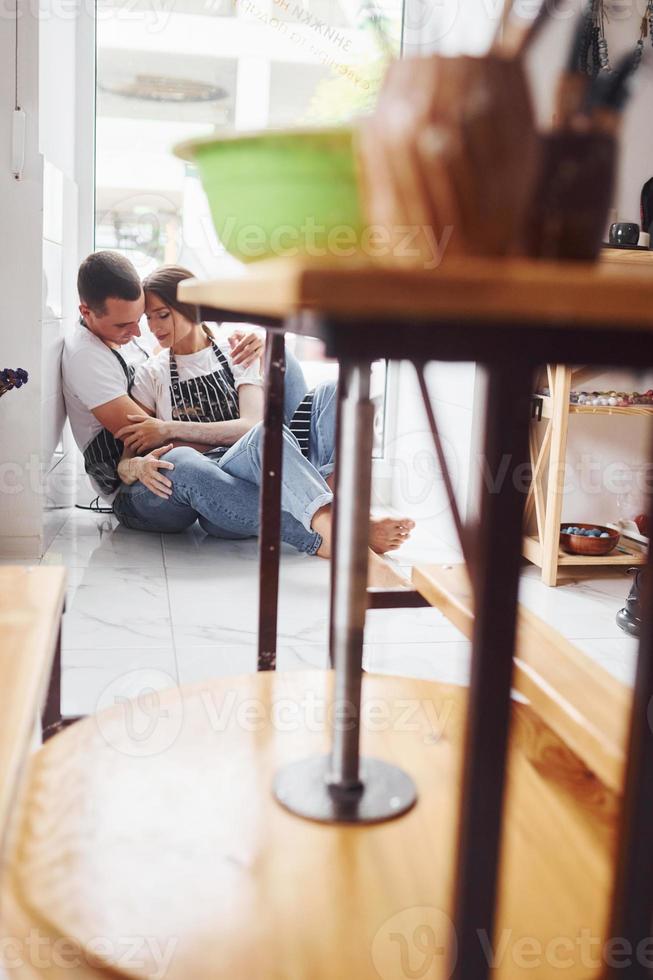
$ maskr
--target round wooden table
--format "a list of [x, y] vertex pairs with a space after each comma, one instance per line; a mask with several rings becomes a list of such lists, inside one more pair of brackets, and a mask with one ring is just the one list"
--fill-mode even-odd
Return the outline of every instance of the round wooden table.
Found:
[[[455, 946], [450, 915], [465, 690], [453, 686], [366, 674], [363, 686], [363, 753], [401, 765], [414, 779], [420, 795], [416, 807], [398, 820], [366, 827], [320, 825], [293, 816], [277, 803], [270, 792], [274, 775], [283, 763], [328, 750], [331, 674], [317, 671], [258, 674], [217, 680], [116, 705], [55, 737], [34, 756], [13, 832], [2, 898], [3, 934], [12, 940], [1, 947], [12, 977], [93, 978], [112, 976], [177, 980], [389, 980], [449, 977], [448, 954]], [[551, 958], [551, 942], [568, 936], [573, 964], [564, 970], [565, 978], [595, 977], [574, 937], [584, 928], [601, 937], [610, 887], [615, 800], [525, 705], [515, 705], [498, 926], [499, 978], [560, 976], [560, 966], [533, 968], [533, 952], [516, 944], [529, 937], [541, 945], [543, 962]]]

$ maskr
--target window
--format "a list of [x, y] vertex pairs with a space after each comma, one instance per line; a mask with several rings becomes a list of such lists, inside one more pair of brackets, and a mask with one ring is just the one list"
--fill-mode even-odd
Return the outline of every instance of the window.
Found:
[[[373, 107], [389, 50], [399, 53], [403, 0], [384, 0], [375, 8], [369, 0], [97, 0], [96, 229], [96, 247], [116, 249], [129, 256], [143, 276], [162, 263], [175, 262], [189, 267], [198, 275], [214, 275], [235, 261], [224, 252], [214, 233], [205, 196], [194, 168], [173, 156], [173, 145], [188, 138], [226, 131], [342, 122]], [[335, 375], [336, 366], [323, 360], [318, 342], [296, 338], [296, 352], [304, 365], [310, 385]], [[374, 394], [380, 405], [385, 399], [385, 365], [377, 365], [374, 372]]]

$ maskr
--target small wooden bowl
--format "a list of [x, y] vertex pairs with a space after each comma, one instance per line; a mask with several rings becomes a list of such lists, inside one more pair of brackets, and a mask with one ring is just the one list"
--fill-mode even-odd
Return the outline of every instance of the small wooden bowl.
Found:
[[[593, 524], [569, 522], [561, 525], [560, 544], [563, 550], [568, 553], [581, 555], [596, 556], [606, 555], [612, 552], [619, 542], [620, 533], [609, 527]], [[587, 529], [596, 529], [609, 534], [610, 538], [589, 537], [577, 534], [562, 534], [562, 527], [577, 527]]]

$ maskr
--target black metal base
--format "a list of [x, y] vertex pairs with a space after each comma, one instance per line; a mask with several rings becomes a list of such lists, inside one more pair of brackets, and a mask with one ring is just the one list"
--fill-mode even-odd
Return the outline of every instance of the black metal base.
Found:
[[411, 809], [417, 801], [417, 791], [412, 779], [400, 768], [378, 759], [362, 757], [360, 761], [361, 787], [351, 790], [342, 790], [328, 783], [331, 773], [331, 756], [314, 756], [285, 766], [275, 777], [273, 791], [280, 804], [293, 813], [307, 819], [325, 823], [370, 824], [396, 818]]
[[641, 620], [634, 617], [627, 607], [623, 607], [616, 615], [616, 624], [626, 633], [635, 638], [639, 638], [640, 634]]

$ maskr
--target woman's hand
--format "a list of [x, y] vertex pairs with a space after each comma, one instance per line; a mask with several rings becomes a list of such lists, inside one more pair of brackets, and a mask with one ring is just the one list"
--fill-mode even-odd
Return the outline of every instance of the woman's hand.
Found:
[[145, 456], [137, 457], [130, 460], [129, 464], [134, 476], [155, 495], [167, 500], [172, 495], [172, 483], [161, 471], [174, 469], [174, 463], [159, 458], [172, 449], [174, 445], [171, 443], [154, 450]]
[[167, 423], [155, 418], [136, 415], [127, 415], [130, 424], [123, 427], [116, 433], [116, 438], [122, 440], [125, 446], [136, 454], [142, 454], [162, 444], [170, 435]]
[[265, 345], [265, 341], [258, 333], [254, 332], [245, 333], [244, 331], [236, 330], [228, 337], [231, 348], [231, 357], [234, 364], [246, 368], [250, 366], [258, 359], [262, 357]]

